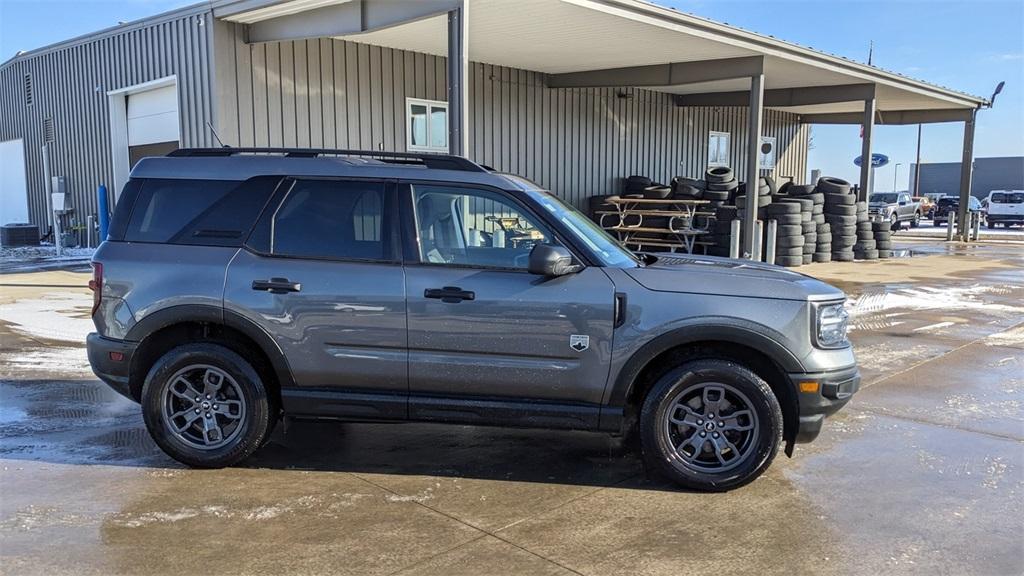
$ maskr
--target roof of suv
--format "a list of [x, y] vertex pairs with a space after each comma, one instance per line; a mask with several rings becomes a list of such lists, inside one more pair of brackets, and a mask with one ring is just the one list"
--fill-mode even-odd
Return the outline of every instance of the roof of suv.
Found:
[[313, 149], [258, 148], [202, 148], [198, 149], [181, 149], [162, 157], [147, 157], [138, 162], [130, 174], [132, 178], [243, 180], [258, 176], [274, 175], [291, 176], [323, 176], [437, 181], [483, 185], [512, 190], [535, 190], [537, 186], [520, 177], [495, 172], [461, 157], [441, 154]]

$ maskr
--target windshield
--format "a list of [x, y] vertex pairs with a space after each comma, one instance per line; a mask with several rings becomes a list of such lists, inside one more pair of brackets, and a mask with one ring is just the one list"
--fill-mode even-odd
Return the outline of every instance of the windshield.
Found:
[[885, 203], [897, 203], [897, 194], [891, 193], [877, 193], [870, 196], [870, 202]]
[[527, 193], [539, 203], [571, 232], [575, 237], [585, 244], [601, 261], [604, 266], [613, 267], [636, 267], [640, 262], [636, 256], [620, 244], [595, 223], [573, 207], [567, 204], [548, 192], [533, 190]]

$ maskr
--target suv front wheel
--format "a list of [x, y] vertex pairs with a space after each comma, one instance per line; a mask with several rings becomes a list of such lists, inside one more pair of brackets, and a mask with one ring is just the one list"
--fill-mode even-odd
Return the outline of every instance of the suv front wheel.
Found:
[[655, 383], [643, 405], [640, 417], [640, 432], [644, 455], [648, 465], [668, 476], [673, 481], [687, 488], [710, 491], [724, 491], [744, 485], [755, 479], [770, 465], [782, 441], [783, 419], [777, 399], [766, 382], [749, 369], [732, 361], [711, 359], [687, 362], [668, 372]]
[[210, 343], [196, 343], [173, 348], [153, 364], [145, 380], [142, 396], [143, 417], [150, 435], [163, 451], [176, 460], [190, 466], [212, 468], [228, 466], [238, 463], [256, 450], [271, 432], [275, 421], [275, 413], [262, 380], [253, 366], [235, 352], [221, 345]]

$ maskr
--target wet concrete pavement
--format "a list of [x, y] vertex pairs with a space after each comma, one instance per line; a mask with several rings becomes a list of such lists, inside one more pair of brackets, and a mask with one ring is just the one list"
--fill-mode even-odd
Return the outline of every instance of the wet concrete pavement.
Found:
[[242, 467], [215, 471], [187, 470], [164, 456], [147, 437], [136, 405], [114, 395], [91, 376], [78, 337], [88, 326], [89, 292], [62, 287], [86, 282], [83, 275], [64, 272], [0, 276], [0, 480], [0, 574], [150, 574], [174, 572], [224, 574], [334, 573], [347, 574], [654, 574], [682, 573], [839, 574], [1020, 574], [1024, 568], [1024, 245], [953, 247], [915, 243], [915, 257], [883, 262], [808, 266], [801, 270], [841, 285], [850, 295], [855, 328], [851, 335], [866, 375], [864, 388], [811, 445], [798, 446], [794, 459], [778, 458], [763, 479], [728, 494], [687, 493], [646, 476], [636, 456], [621, 442], [604, 435], [413, 424], [292, 424]]

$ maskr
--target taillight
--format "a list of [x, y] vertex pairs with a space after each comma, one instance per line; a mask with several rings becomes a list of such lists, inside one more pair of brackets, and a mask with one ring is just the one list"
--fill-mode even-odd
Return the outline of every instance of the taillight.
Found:
[[103, 267], [102, 263], [96, 262], [92, 262], [93, 276], [89, 281], [88, 286], [93, 293], [93, 301], [92, 314], [95, 314], [101, 302], [102, 297], [103, 277]]

